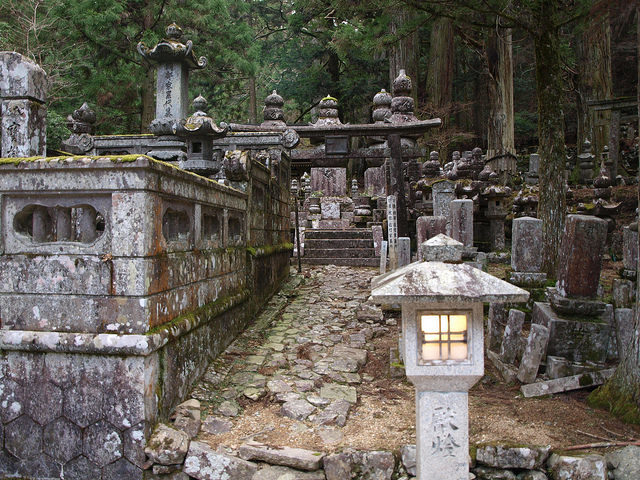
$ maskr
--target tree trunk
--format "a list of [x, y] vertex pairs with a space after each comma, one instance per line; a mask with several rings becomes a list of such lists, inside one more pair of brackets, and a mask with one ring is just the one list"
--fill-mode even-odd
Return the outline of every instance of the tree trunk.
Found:
[[155, 117], [155, 69], [149, 64], [145, 62], [143, 67], [145, 68], [143, 81], [141, 85], [141, 116], [140, 133], [149, 133], [149, 125]]
[[251, 75], [248, 82], [249, 98], [249, 124], [258, 124], [257, 115], [257, 104], [256, 81], [255, 76]]
[[556, 278], [556, 272], [559, 248], [564, 226], [566, 204], [564, 184], [565, 170], [565, 147], [562, 103], [563, 83], [560, 53], [558, 47], [561, 43], [558, 28], [554, 26], [558, 6], [553, 2], [541, 2], [541, 16], [550, 20], [541, 23], [534, 39], [536, 82], [536, 90], [538, 105], [538, 127], [540, 160], [539, 177], [540, 186], [539, 195], [538, 216], [543, 222], [543, 268], [550, 278]]
[[[590, 405], [608, 409], [615, 415], [627, 422], [640, 424], [640, 282], [637, 282], [636, 305], [634, 316], [634, 334], [630, 345], [621, 353], [621, 361], [614, 374], [607, 383], [593, 392], [588, 399]], [[637, 32], [638, 78], [637, 92], [638, 100], [639, 128], [640, 132], [640, 5], [636, 9]], [[640, 189], [638, 195], [638, 201], [640, 205]], [[640, 268], [640, 261], [636, 267]], [[640, 242], [637, 246], [640, 250]]]
[[408, 32], [405, 27], [410, 17], [410, 13], [408, 7], [400, 7], [400, 9], [391, 21], [390, 28], [390, 35], [396, 39], [389, 49], [389, 89], [388, 91], [392, 93], [393, 82], [402, 68], [412, 80], [413, 86], [412, 95], [417, 105], [419, 82], [419, 73], [418, 69], [419, 53], [419, 41], [416, 31]]
[[510, 153], [515, 155], [514, 122], [512, 34], [511, 29], [507, 29], [497, 26], [489, 35], [485, 51], [489, 75], [488, 88], [488, 96], [490, 108], [489, 113], [487, 137], [487, 158]]
[[591, 20], [584, 33], [578, 47], [579, 59], [577, 63], [578, 73], [577, 111], [578, 120], [577, 147], [581, 153], [583, 142], [587, 139], [591, 141], [594, 154], [599, 156], [603, 149], [609, 142], [609, 130], [611, 119], [611, 111], [602, 111], [596, 112], [588, 108], [587, 102], [591, 100], [602, 100], [611, 99], [613, 94], [613, 85], [611, 65], [611, 31], [608, 13]]
[[[454, 64], [454, 42], [453, 21], [448, 18], [438, 18], [433, 23], [430, 40], [429, 64], [428, 66], [426, 86], [428, 100], [435, 111], [441, 110], [450, 106], [452, 102]], [[443, 118], [443, 126], [445, 126], [448, 119], [445, 115]]]

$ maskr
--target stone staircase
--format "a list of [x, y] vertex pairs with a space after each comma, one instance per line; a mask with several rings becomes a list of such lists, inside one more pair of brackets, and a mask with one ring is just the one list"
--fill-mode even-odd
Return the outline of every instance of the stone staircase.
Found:
[[301, 260], [307, 264], [328, 264], [345, 266], [378, 266], [380, 261], [375, 252], [371, 228], [354, 228], [352, 229], [309, 229], [305, 230], [304, 255]]

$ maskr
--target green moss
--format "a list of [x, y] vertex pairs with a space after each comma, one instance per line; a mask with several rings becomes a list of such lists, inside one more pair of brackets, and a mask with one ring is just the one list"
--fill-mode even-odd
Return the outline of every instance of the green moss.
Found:
[[591, 407], [604, 409], [610, 412], [615, 416], [627, 423], [640, 424], [640, 409], [637, 403], [629, 393], [622, 392], [618, 389], [609, 381], [592, 392], [587, 399], [587, 402]]
[[591, 375], [587, 373], [588, 374], [583, 374], [579, 379], [579, 385], [584, 387], [588, 386], [593, 385], [594, 381]]
[[293, 243], [282, 243], [284, 244], [272, 245], [267, 245], [259, 247], [246, 247], [246, 250], [251, 256], [255, 257], [268, 256], [277, 253], [293, 250]]
[[211, 319], [230, 309], [243, 300], [249, 297], [249, 289], [244, 289], [235, 294], [223, 297], [213, 302], [208, 303], [199, 308], [181, 315], [168, 322], [150, 329], [146, 334], [151, 335], [157, 334], [169, 331], [174, 328], [179, 328], [188, 324], [195, 325], [199, 319]]
[[[115, 163], [128, 163], [136, 161], [137, 159], [146, 156], [138, 154], [134, 154], [130, 155], [117, 155], [95, 156], [90, 156], [84, 155], [76, 156], [72, 155], [68, 156], [48, 157], [36, 156], [38, 157], [12, 158], [0, 158], [0, 164], [12, 164], [16, 165], [24, 162], [25, 163], [41, 161], [51, 162], [52, 161], [70, 161], [68, 160], [76, 161], [88, 159], [94, 160], [97, 159], [109, 159]], [[146, 157], [154, 161], [151, 157]]]

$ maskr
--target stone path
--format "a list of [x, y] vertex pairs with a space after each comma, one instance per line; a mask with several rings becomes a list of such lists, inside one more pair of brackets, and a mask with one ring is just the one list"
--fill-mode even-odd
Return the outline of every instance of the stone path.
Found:
[[[275, 296], [251, 328], [235, 341], [209, 369], [192, 393], [192, 397], [208, 404], [214, 418], [204, 420], [203, 429], [218, 434], [232, 427], [233, 422], [223, 420], [241, 416], [244, 409], [257, 402], [280, 405], [279, 415], [302, 423], [297, 428], [302, 431], [309, 425], [344, 427], [359, 397], [358, 388], [361, 384], [373, 381], [374, 377], [362, 371], [374, 338], [389, 335], [396, 325], [396, 319], [384, 320], [381, 310], [367, 301], [370, 290], [370, 279], [377, 273], [372, 269], [330, 266], [318, 266], [306, 270], [308, 278], [294, 276], [281, 292]], [[339, 438], [341, 433], [321, 430], [329, 440]]]

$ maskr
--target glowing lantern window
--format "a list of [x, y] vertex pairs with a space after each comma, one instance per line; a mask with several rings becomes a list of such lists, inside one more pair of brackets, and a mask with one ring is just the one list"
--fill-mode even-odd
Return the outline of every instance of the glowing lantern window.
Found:
[[437, 360], [467, 360], [468, 356], [468, 321], [471, 313], [419, 313], [420, 325], [420, 330], [421, 358], [422, 362], [427, 362]]

